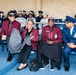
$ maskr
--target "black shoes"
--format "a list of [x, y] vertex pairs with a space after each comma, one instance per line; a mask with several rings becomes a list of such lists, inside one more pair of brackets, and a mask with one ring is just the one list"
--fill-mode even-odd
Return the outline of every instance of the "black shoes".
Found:
[[13, 57], [12, 54], [8, 56], [7, 61], [11, 62], [9, 61], [11, 61]]
[[58, 66], [57, 69], [60, 70], [61, 68], [62, 67]]
[[54, 67], [52, 65], [50, 68], [50, 71], [54, 71]]
[[28, 65], [24, 66], [21, 68], [20, 69], [18, 66], [17, 71], [19, 71], [27, 67], [29, 65], [27, 64]]
[[41, 70], [43, 70], [48, 66], [50, 65], [45, 63], [41, 65], [43, 66], [40, 67]]
[[70, 65], [71, 64], [69, 64], [65, 66], [65, 71], [69, 71]]

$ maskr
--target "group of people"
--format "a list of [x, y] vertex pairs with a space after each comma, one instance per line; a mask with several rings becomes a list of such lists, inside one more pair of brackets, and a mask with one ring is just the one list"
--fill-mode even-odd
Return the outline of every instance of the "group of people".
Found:
[[[44, 21], [43, 20], [41, 21], [41, 19], [43, 19], [44, 17], [45, 21], [45, 23], [43, 24], [47, 24], [47, 19], [49, 14], [47, 12], [39, 11], [38, 12], [38, 16], [36, 18], [34, 11], [32, 11], [32, 10], [28, 12], [28, 15], [26, 10], [19, 10], [18, 12], [15, 10], [9, 10], [14, 12], [16, 16], [16, 20], [21, 23], [21, 29], [23, 26], [24, 28], [27, 20], [28, 22], [28, 19], [32, 18], [30, 19], [34, 19], [33, 20], [36, 25], [36, 22], [38, 22], [42, 21], [40, 22], [43, 23]], [[7, 15], [6, 17], [3, 11], [0, 11], [0, 21], [6, 20], [7, 19]], [[37, 23], [36, 27], [37, 25], [37, 28], [39, 28]]]
[[[17, 14], [13, 11], [9, 11], [7, 15], [8, 20], [3, 21], [1, 29], [1, 38], [0, 40], [7, 40], [7, 48], [9, 52], [8, 56], [7, 61], [11, 61], [13, 56], [13, 53], [11, 53], [8, 47], [9, 47], [9, 41], [10, 37], [12, 34], [12, 32], [14, 28], [18, 30], [16, 31], [19, 31], [22, 38], [22, 42], [26, 42], [25, 43], [21, 49], [20, 53], [19, 54], [19, 62], [20, 64], [18, 68], [16, 69], [19, 71], [28, 66], [27, 60], [29, 56], [32, 49], [33, 48], [37, 53], [36, 58], [39, 65], [40, 70], [41, 69], [45, 69], [45, 67], [49, 66], [50, 70], [53, 71], [56, 66], [59, 71], [61, 68], [61, 66], [60, 66], [62, 62], [62, 53], [63, 55], [63, 59], [64, 57], [65, 66], [64, 64], [65, 71], [69, 71], [70, 66], [69, 57], [71, 52], [76, 50], [76, 26], [74, 25], [75, 19], [69, 16], [66, 16], [66, 22], [65, 20], [66, 27], [62, 30], [54, 24], [54, 19], [53, 17], [49, 17], [48, 19], [48, 13], [44, 13], [42, 11], [39, 11], [39, 15], [40, 16], [36, 17], [36, 21], [39, 22], [40, 22], [40, 24], [36, 24], [35, 22], [34, 15], [32, 15], [32, 12], [29, 12], [29, 17], [30, 18], [26, 18], [26, 16], [22, 17], [23, 16], [22, 11], [19, 11], [19, 15], [17, 18]], [[62, 46], [64, 46], [64, 49], [62, 49]], [[41, 39], [39, 39], [40, 37], [41, 35]], [[12, 39], [16, 39], [18, 38], [14, 38]], [[43, 14], [43, 15], [42, 17], [42, 12]], [[21, 22], [24, 21], [26, 22]], [[24, 12], [26, 12], [25, 10]], [[27, 19], [27, 21], [25, 20]], [[38, 27], [35, 27], [36, 26]], [[27, 41], [24, 41], [25, 40]]]

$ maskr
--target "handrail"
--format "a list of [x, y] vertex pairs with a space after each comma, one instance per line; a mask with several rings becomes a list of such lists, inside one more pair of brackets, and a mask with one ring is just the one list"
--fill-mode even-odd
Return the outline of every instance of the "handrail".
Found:
[[[67, 24], [64, 22], [56, 22], [53, 24]], [[35, 22], [35, 24], [43, 24], [45, 23]], [[46, 22], [45, 24], [47, 24]], [[76, 24], [75, 22], [74, 24]]]

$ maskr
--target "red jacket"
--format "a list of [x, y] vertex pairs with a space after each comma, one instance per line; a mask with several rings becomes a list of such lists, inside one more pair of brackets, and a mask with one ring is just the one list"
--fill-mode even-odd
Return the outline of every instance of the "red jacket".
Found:
[[7, 28], [9, 28], [8, 25], [9, 27], [9, 22], [11, 21], [7, 20], [3, 22], [1, 31], [1, 35], [6, 35], [10, 36], [13, 29], [13, 28], [17, 28], [20, 32], [20, 23], [16, 21], [12, 22], [10, 29]]
[[[39, 34], [38, 30], [37, 30], [33, 28], [32, 32], [31, 33], [32, 37], [33, 35], [34, 37], [31, 41], [32, 46], [36, 51], [37, 49], [39, 38]], [[23, 40], [24, 39], [27, 31], [27, 28], [25, 28], [21, 36], [22, 36]]]
[[[62, 42], [62, 33], [60, 28], [56, 26], [53, 26], [53, 37], [52, 42], [53, 40], [55, 44]], [[43, 41], [47, 41], [49, 37], [49, 33], [50, 29], [49, 31], [49, 25], [45, 26], [42, 30], [42, 39]]]

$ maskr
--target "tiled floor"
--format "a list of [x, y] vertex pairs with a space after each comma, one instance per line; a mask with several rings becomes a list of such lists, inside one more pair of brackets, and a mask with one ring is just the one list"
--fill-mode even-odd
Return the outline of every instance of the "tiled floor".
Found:
[[[18, 55], [15, 55], [12, 61], [11, 62], [7, 62], [6, 60], [8, 55], [8, 53], [5, 49], [3, 52], [0, 46], [0, 75], [76, 75], [76, 56], [75, 55], [71, 55], [70, 58], [71, 65], [70, 70], [69, 72], [65, 72], [63, 67], [63, 63], [62, 63], [60, 71], [56, 70], [58, 69], [56, 67], [55, 69], [52, 73], [49, 68], [50, 67], [45, 68], [44, 70], [40, 70], [36, 72], [33, 72], [29, 71], [29, 67], [26, 68], [21, 71], [17, 71], [16, 69], [19, 65], [17, 61], [18, 61]], [[30, 58], [27, 60], [30, 61], [34, 56], [35, 55], [31, 54]]]

